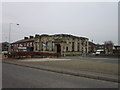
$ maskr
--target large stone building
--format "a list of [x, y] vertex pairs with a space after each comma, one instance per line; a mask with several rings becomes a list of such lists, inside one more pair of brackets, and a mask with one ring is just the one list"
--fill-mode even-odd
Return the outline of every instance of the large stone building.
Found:
[[59, 53], [64, 56], [69, 55], [76, 55], [87, 54], [88, 52], [88, 38], [81, 37], [65, 34], [60, 34], [50, 35], [45, 34], [41, 35], [36, 35], [34, 39], [34, 51], [40, 52], [39, 51], [51, 52], [55, 52]]
[[41, 35], [35, 35], [35, 37], [30, 36], [29, 38], [26, 37], [22, 40], [20, 40], [11, 44], [11, 51], [27, 51], [42, 52], [60, 53], [62, 56], [73, 55], [78, 55], [87, 54], [88, 52], [88, 38], [81, 37], [65, 34], [59, 34], [51, 35], [43, 34]]

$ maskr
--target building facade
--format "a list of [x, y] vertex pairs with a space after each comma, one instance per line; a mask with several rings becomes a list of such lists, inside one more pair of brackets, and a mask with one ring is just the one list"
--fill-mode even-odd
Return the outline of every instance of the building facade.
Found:
[[36, 33], [35, 37], [31, 36], [28, 38], [29, 37], [24, 37], [24, 39], [17, 41], [11, 44], [11, 49], [10, 51], [16, 52], [23, 51], [27, 51], [42, 52], [57, 53], [58, 53], [63, 56], [76, 55], [81, 55], [85, 54], [84, 55], [88, 53], [89, 49], [88, 51], [89, 47], [88, 38], [80, 37], [66, 34], [62, 34], [48, 35], [46, 34], [38, 35]]
[[118, 46], [114, 46], [113, 50], [113, 54], [116, 55], [120, 55], [120, 46], [116, 45]]
[[96, 44], [92, 42], [89, 41], [89, 53], [95, 53], [96, 51]]
[[102, 54], [113, 54], [113, 50], [114, 46], [113, 44], [97, 44], [96, 47], [97, 50], [102, 50], [103, 51]]
[[34, 49], [34, 38], [35, 37], [31, 36], [28, 38], [29, 37], [24, 37], [24, 39], [17, 41], [11, 44], [10, 49], [10, 51], [16, 52], [23, 51], [33, 51]]
[[7, 42], [4, 42], [0, 43], [0, 51], [8, 51], [9, 43]]
[[50, 35], [45, 34], [41, 35], [36, 35], [34, 39], [34, 51], [37, 52], [41, 51], [46, 52], [52, 52], [50, 53], [54, 52], [59, 53], [64, 56], [73, 55], [78, 55], [87, 54], [88, 52], [88, 43], [89, 45], [88, 40], [88, 38], [81, 37], [65, 34], [60, 34]]

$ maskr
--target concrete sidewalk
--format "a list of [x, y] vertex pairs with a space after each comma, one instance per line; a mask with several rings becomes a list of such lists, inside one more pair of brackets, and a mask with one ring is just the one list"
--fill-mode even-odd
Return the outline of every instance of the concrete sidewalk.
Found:
[[[71, 65], [67, 65], [69, 64], [72, 62], [76, 62], [72, 60], [70, 60], [60, 61], [60, 58], [59, 61], [56, 61], [54, 59], [52, 60], [51, 58], [51, 61], [46, 61], [38, 62], [40, 61], [34, 62], [30, 62], [26, 60], [3, 60], [3, 63], [7, 63], [17, 65], [28, 67], [38, 69], [49, 71], [59, 73], [72, 75], [77, 76], [89, 78], [101, 80], [104, 80], [113, 82], [120, 82], [120, 81], [118, 81], [118, 74], [114, 72], [115, 73], [110, 73], [105, 71], [105, 72], [100, 71], [100, 68], [98, 68], [99, 70], [98, 72], [97, 69], [93, 70], [89, 69], [89, 66], [88, 69], [81, 68], [82, 66], [78, 68], [75, 68], [78, 66], [76, 65], [73, 66], [71, 63]], [[81, 61], [79, 62], [83, 64], [83, 62]], [[77, 60], [76, 63], [78, 63]], [[88, 62], [87, 62], [88, 64], [90, 63]], [[69, 66], [71, 67], [68, 67]]]

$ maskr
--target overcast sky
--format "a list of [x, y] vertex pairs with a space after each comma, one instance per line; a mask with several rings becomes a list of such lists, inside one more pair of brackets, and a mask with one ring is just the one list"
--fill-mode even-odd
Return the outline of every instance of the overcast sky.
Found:
[[[104, 41], [108, 41], [110, 40], [114, 42], [116, 44], [118, 44], [118, 3], [116, 2], [78, 2], [80, 3], [68, 2], [64, 3], [60, 2], [56, 3], [52, 2], [48, 3], [38, 2], [17, 2], [12, 3], [7, 2], [2, 4], [3, 26], [3, 33], [2, 31], [3, 38], [2, 36], [3, 41], [8, 41], [9, 39], [9, 34], [8, 36], [9, 28], [9, 23], [13, 23], [11, 26], [11, 42], [21, 39], [25, 36], [33, 35], [38, 34], [48, 34], [65, 33], [74, 35], [82, 37], [86, 37], [92, 40], [96, 43], [103, 43]], [[14, 23], [19, 23], [20, 25], [18, 26]]]

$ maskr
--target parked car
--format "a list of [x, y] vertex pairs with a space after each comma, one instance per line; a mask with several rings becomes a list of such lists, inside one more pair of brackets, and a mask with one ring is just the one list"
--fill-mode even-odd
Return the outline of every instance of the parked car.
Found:
[[96, 55], [99, 55], [103, 53], [105, 51], [101, 49], [102, 50], [97, 50], [96, 53]]
[[2, 51], [2, 54], [6, 57], [8, 53], [8, 51]]

